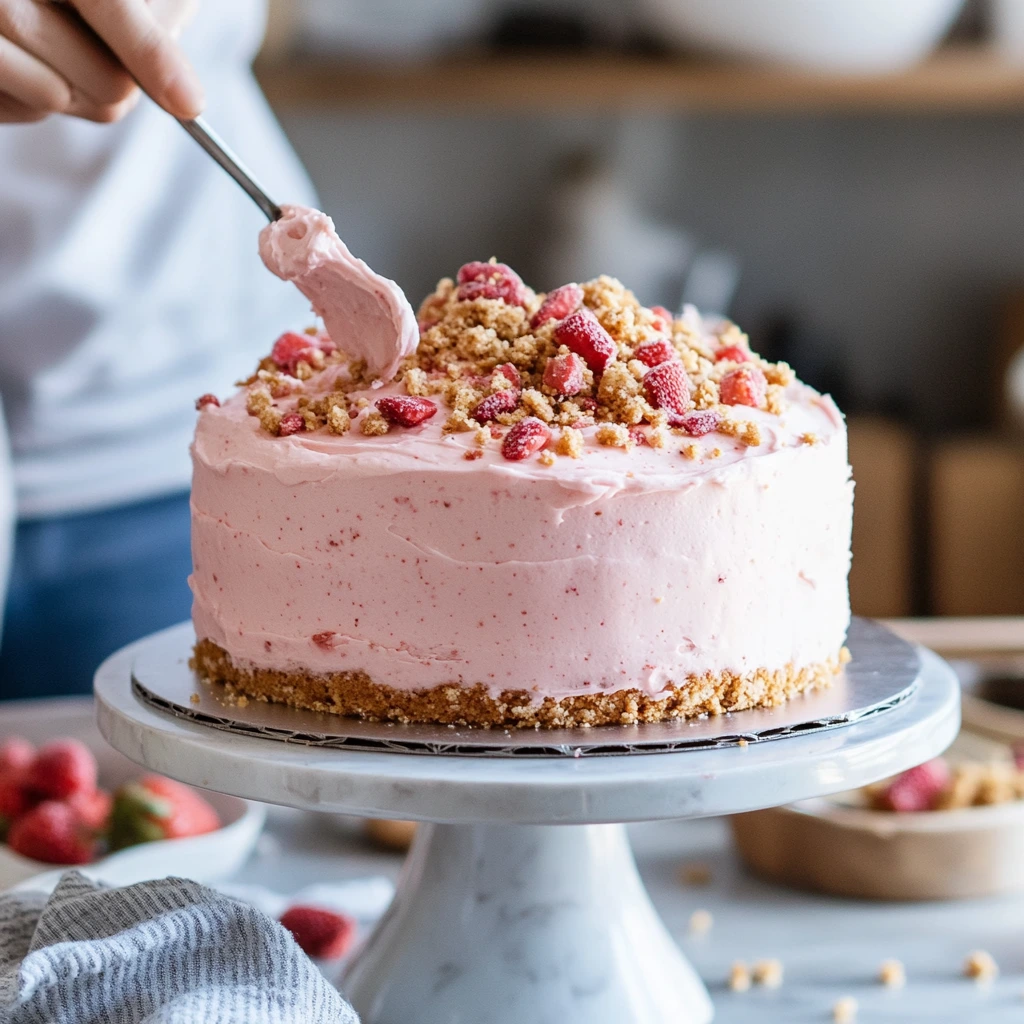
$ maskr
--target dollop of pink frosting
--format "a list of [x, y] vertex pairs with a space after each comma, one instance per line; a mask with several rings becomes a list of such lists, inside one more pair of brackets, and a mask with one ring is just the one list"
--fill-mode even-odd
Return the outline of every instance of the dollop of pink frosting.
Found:
[[419, 339], [415, 314], [404, 294], [396, 283], [374, 272], [364, 261], [353, 256], [336, 232], [332, 219], [321, 211], [298, 205], [282, 206], [282, 217], [264, 227], [259, 236], [259, 254], [269, 270], [281, 279], [292, 282], [310, 302], [315, 313], [321, 317], [332, 341], [351, 358], [365, 360], [370, 374], [386, 379], [393, 377], [401, 360], [415, 350]]

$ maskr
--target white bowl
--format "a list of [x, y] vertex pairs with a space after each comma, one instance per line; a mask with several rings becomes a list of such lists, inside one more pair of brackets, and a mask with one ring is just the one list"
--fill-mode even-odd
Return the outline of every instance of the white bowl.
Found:
[[[223, 824], [217, 831], [199, 836], [148, 843], [126, 848], [81, 868], [87, 875], [116, 886], [173, 875], [208, 883], [231, 876], [242, 865], [251, 852], [262, 829], [266, 811], [261, 805], [232, 796], [199, 790], [217, 812]], [[107, 744], [96, 729], [92, 698], [62, 699], [0, 703], [0, 741], [10, 735], [21, 735], [37, 744], [56, 737], [71, 736], [84, 742], [97, 757], [101, 784], [110, 790], [146, 772]], [[65, 868], [23, 857], [0, 843], [0, 890], [12, 887], [50, 889]]]
[[723, 53], [783, 62], [822, 71], [845, 72], [884, 72], [911, 65], [926, 55], [946, 32], [962, 6], [964, 0], [642, 0], [651, 16], [652, 27], [677, 43], [696, 46]]

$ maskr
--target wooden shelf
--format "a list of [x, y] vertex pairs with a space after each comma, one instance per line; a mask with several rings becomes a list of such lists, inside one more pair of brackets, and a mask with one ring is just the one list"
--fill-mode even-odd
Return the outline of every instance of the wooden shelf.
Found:
[[611, 55], [474, 55], [417, 64], [374, 66], [315, 58], [258, 62], [257, 76], [271, 103], [279, 109], [310, 108], [413, 110], [496, 113], [623, 110], [732, 113], [922, 113], [989, 112], [1024, 109], [1024, 69], [1003, 64], [987, 47], [946, 47], [913, 69], [885, 75], [837, 75], [708, 60]]

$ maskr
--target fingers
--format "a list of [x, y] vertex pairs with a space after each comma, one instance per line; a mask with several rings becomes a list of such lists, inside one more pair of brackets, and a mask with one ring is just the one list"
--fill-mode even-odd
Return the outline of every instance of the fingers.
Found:
[[89, 98], [82, 96], [73, 98], [72, 102], [66, 110], [66, 114], [94, 122], [107, 124], [119, 121], [138, 104], [141, 94], [136, 87], [128, 97], [118, 103], [106, 104], [97, 103]]
[[33, 123], [45, 119], [52, 111], [31, 107], [8, 95], [0, 93], [0, 123]]
[[38, 109], [48, 113], [64, 110], [71, 101], [71, 89], [67, 82], [49, 66], [7, 38], [0, 36], [0, 91], [27, 107]]
[[201, 112], [203, 104], [202, 90], [194, 72], [166, 29], [159, 23], [144, 0], [75, 0], [75, 5], [80, 15], [104, 41], [149, 95], [172, 114], [185, 118], [195, 117]]

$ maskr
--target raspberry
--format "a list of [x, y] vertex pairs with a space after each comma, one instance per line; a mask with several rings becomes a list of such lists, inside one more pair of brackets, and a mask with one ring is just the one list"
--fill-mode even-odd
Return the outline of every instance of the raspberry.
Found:
[[19, 736], [12, 736], [0, 744], [0, 774], [12, 771], [23, 771], [30, 766], [35, 757], [35, 748], [31, 742]]
[[411, 396], [388, 396], [378, 400], [375, 404], [382, 415], [388, 422], [402, 426], [409, 427], [416, 426], [433, 417], [437, 411], [437, 407], [434, 402], [424, 398]]
[[299, 362], [304, 361], [312, 365], [315, 354], [321, 350], [316, 339], [308, 335], [302, 335], [292, 332], [286, 332], [277, 339], [271, 351], [271, 357], [280, 369], [293, 376]]
[[350, 950], [355, 934], [356, 926], [353, 918], [323, 908], [296, 904], [287, 910], [279, 918], [280, 924], [290, 932], [298, 945], [308, 956], [320, 959], [335, 959], [343, 956]]
[[480, 423], [485, 423], [495, 419], [500, 414], [513, 411], [517, 406], [519, 399], [519, 392], [515, 389], [509, 388], [495, 392], [480, 401], [473, 412], [473, 419]]
[[584, 387], [583, 362], [574, 352], [562, 355], [557, 355], [549, 359], [546, 365], [543, 376], [543, 383], [561, 396], [574, 396]]
[[750, 354], [742, 347], [733, 345], [721, 348], [715, 354], [715, 362], [727, 360], [733, 362], [744, 363], [750, 360]]
[[527, 417], [514, 425], [505, 437], [502, 444], [502, 454], [504, 458], [513, 461], [523, 460], [543, 448], [550, 439], [551, 433], [548, 427], [540, 420], [534, 417]]
[[671, 360], [662, 363], [647, 371], [643, 378], [643, 384], [646, 397], [653, 407], [666, 411], [669, 415], [669, 423], [674, 426], [686, 411], [689, 400], [689, 381], [682, 364], [677, 360]]
[[512, 384], [513, 388], [517, 389], [521, 388], [521, 377], [517, 368], [510, 363], [506, 363], [496, 366], [494, 372], [500, 373]]
[[550, 320], [562, 320], [576, 310], [583, 301], [583, 291], [578, 284], [570, 283], [559, 287], [548, 293], [541, 305], [530, 320], [530, 327], [535, 328]]
[[658, 330], [666, 331], [670, 328], [673, 322], [673, 314], [665, 307], [656, 305], [651, 307], [651, 311], [655, 316], [655, 321], [654, 325]]
[[67, 804], [48, 799], [20, 817], [11, 827], [8, 836], [8, 844], [15, 852], [32, 859], [55, 864], [85, 864], [93, 859], [96, 851], [96, 844], [80, 821], [74, 809]]
[[305, 430], [305, 421], [301, 414], [297, 412], [292, 412], [284, 415], [281, 419], [279, 427], [279, 436], [288, 436]]
[[732, 405], [743, 405], [753, 407], [761, 407], [766, 399], [767, 382], [763, 372], [757, 367], [750, 365], [744, 365], [728, 373], [720, 383], [720, 398], [722, 403]]
[[716, 411], [710, 410], [692, 412], [680, 418], [677, 424], [691, 436], [700, 437], [717, 430], [721, 422], [721, 415]]
[[635, 351], [634, 358], [652, 368], [664, 362], [677, 358], [677, 353], [670, 341], [666, 339], [657, 339], [640, 344]]
[[80, 741], [72, 739], [57, 739], [41, 747], [27, 773], [26, 782], [29, 788], [44, 797], [59, 800], [65, 799], [76, 793], [92, 793], [97, 787], [97, 764], [91, 751]]
[[457, 295], [458, 300], [469, 300], [481, 298], [502, 300], [513, 305], [524, 305], [526, 300], [526, 288], [518, 274], [505, 264], [475, 261], [463, 265], [458, 272], [459, 285]]
[[221, 404], [217, 396], [210, 393], [207, 393], [200, 396], [195, 403], [195, 407], [197, 410], [201, 410], [207, 406], [210, 405], [217, 407]]
[[933, 806], [936, 798], [949, 783], [950, 775], [948, 767], [943, 759], [937, 758], [910, 769], [895, 778], [876, 799], [876, 805], [881, 809], [902, 812], [927, 811]]
[[584, 307], [559, 322], [554, 331], [554, 338], [557, 344], [563, 344], [573, 352], [581, 356], [595, 374], [601, 374], [615, 358], [617, 349], [614, 341], [590, 310]]

